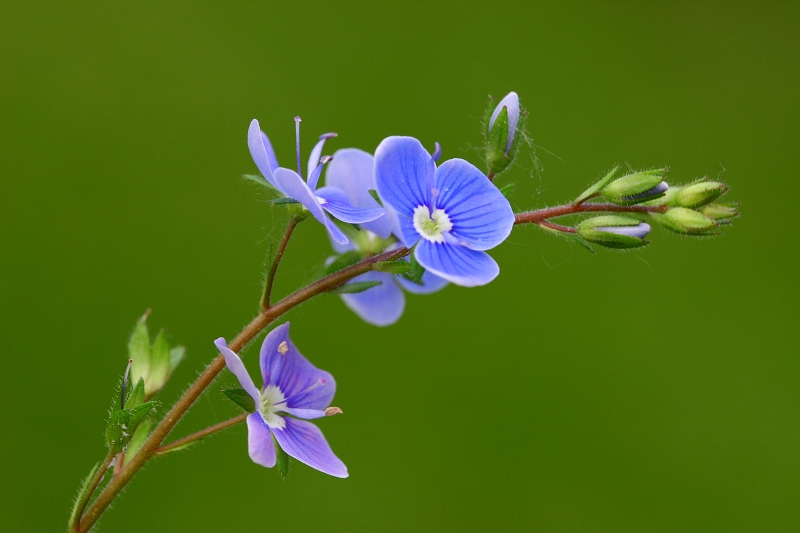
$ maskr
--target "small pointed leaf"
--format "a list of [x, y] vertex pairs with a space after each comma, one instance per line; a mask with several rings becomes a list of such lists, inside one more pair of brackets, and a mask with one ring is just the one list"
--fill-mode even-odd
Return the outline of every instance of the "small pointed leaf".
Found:
[[499, 189], [500, 193], [505, 197], [507, 198], [511, 196], [515, 190], [517, 184], [513, 183], [509, 183], [500, 188]]
[[282, 479], [286, 479], [289, 474], [290, 459], [288, 454], [283, 450], [277, 440], [273, 439], [274, 444], [276, 452], [276, 463], [279, 472]]
[[256, 407], [255, 402], [248, 392], [240, 388], [235, 388], [233, 389], [227, 389], [223, 391], [226, 396], [244, 410], [249, 413], [256, 412]]
[[356, 251], [349, 251], [336, 257], [333, 261], [326, 266], [325, 274], [329, 275], [359, 262], [362, 258], [362, 255]]
[[386, 261], [375, 263], [372, 268], [377, 271], [393, 274], [403, 274], [411, 271], [412, 267], [408, 261], [398, 260], [394, 261]]
[[375, 189], [369, 189], [368, 191], [369, 193], [381, 207], [383, 207], [383, 203]]
[[143, 378], [139, 378], [135, 385], [129, 393], [125, 403], [125, 408], [131, 409], [140, 405], [144, 402], [145, 398], [145, 386]]
[[272, 204], [275, 205], [298, 204], [300, 202], [292, 198], [286, 197], [281, 197], [283, 198], [278, 198], [272, 201]]
[[590, 243], [580, 236], [576, 234], [572, 233], [568, 233], [564, 232], [563, 234], [570, 239], [573, 240], [579, 244], [584, 248], [590, 252], [590, 253], [595, 254], [595, 252]]
[[383, 283], [379, 281], [370, 281], [368, 282], [353, 282], [347, 283], [336, 288], [330, 291], [331, 293], [338, 294], [351, 294], [363, 292], [369, 289], [377, 286]]
[[583, 203], [587, 200], [597, 195], [612, 179], [619, 169], [619, 165], [612, 169], [600, 180], [586, 190], [573, 201], [573, 205], [577, 206]]
[[100, 463], [96, 463], [82, 482], [81, 486], [74, 502], [69, 521], [70, 524], [75, 524], [80, 517], [77, 516], [79, 509], [83, 504], [87, 497], [87, 490], [99, 467]]
[[267, 189], [281, 194], [278, 190], [261, 175], [249, 174], [245, 174], [241, 176], [244, 180], [252, 182], [258, 185], [262, 186]]

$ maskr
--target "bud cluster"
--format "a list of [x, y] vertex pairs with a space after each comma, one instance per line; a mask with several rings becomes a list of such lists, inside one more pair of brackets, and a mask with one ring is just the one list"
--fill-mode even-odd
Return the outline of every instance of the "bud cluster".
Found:
[[703, 179], [687, 185], [671, 187], [667, 194], [661, 199], [648, 203], [650, 205], [667, 207], [666, 213], [653, 213], [652, 218], [664, 228], [682, 234], [700, 236], [714, 235], [720, 224], [727, 224], [734, 218], [738, 216], [738, 204], [722, 203], [714, 203], [729, 190], [727, 185], [721, 182], [713, 181], [707, 181]]

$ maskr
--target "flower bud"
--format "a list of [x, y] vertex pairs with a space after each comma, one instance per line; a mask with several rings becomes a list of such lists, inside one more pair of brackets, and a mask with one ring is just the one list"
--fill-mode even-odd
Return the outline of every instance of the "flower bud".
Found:
[[503, 171], [512, 162], [517, 150], [521, 136], [517, 134], [522, 128], [524, 120], [524, 114], [521, 110], [518, 95], [514, 92], [510, 92], [494, 109], [488, 121], [487, 129], [486, 162], [489, 174], [497, 174]]
[[671, 200], [670, 204], [677, 207], [694, 208], [701, 207], [711, 202], [727, 191], [727, 187], [724, 183], [718, 182], [698, 182], [684, 187], [679, 190]]
[[603, 189], [602, 194], [608, 201], [620, 205], [635, 205], [656, 199], [665, 195], [670, 186], [663, 179], [664, 169], [657, 169], [653, 170], [638, 172], [626, 175], [611, 182]]
[[708, 235], [720, 225], [716, 221], [701, 213], [687, 208], [680, 207], [676, 207], [668, 210], [665, 214], [651, 213], [651, 217], [664, 227], [672, 231], [683, 234], [694, 235]]
[[738, 217], [738, 213], [737, 204], [722, 204], [710, 203], [698, 211], [713, 220], [724, 221], [729, 221], [730, 218]]
[[578, 235], [587, 241], [611, 248], [634, 248], [647, 244], [644, 238], [649, 232], [651, 228], [648, 224], [632, 218], [619, 216], [597, 216], [583, 221], [577, 228]]
[[165, 335], [162, 330], [151, 343], [146, 321], [149, 310], [138, 322], [129, 340], [128, 347], [129, 357], [132, 361], [130, 371], [130, 376], [133, 383], [137, 383], [141, 377], [144, 382], [146, 398], [150, 398], [164, 386], [177, 366], [185, 356], [185, 348], [180, 346], [171, 349]]

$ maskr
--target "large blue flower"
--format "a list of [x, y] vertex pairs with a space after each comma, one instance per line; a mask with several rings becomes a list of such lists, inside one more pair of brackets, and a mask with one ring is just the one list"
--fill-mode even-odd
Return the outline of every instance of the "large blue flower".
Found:
[[257, 389], [238, 355], [228, 348], [224, 338], [216, 339], [215, 344], [225, 358], [227, 366], [254, 400], [257, 410], [247, 416], [249, 455], [254, 462], [266, 467], [273, 467], [276, 463], [276, 453], [272, 437], [274, 436], [280, 446], [287, 454], [316, 469], [336, 477], [348, 477], [347, 466], [333, 453], [318, 426], [301, 419], [313, 419], [340, 413], [340, 409], [329, 406], [335, 392], [336, 384], [331, 374], [315, 367], [299, 352], [289, 337], [289, 322], [276, 328], [267, 335], [261, 347], [260, 364], [263, 380], [263, 388]]
[[317, 188], [322, 168], [331, 158], [320, 159], [325, 141], [336, 135], [331, 133], [322, 135], [312, 151], [308, 163], [308, 184], [302, 179], [300, 165], [299, 116], [296, 120], [297, 126], [297, 152], [298, 172], [278, 166], [274, 151], [268, 138], [261, 130], [257, 119], [252, 119], [248, 133], [248, 145], [253, 159], [264, 178], [274, 187], [287, 196], [300, 202], [327, 230], [333, 240], [341, 244], [348, 244], [348, 239], [327, 215], [326, 211], [343, 222], [356, 224], [369, 222], [383, 216], [384, 211], [381, 207], [365, 209], [349, 205], [346, 194], [342, 190], [332, 187]]
[[397, 235], [407, 248], [417, 244], [414, 252], [418, 262], [429, 271], [457, 285], [466, 286], [483, 285], [493, 280], [499, 273], [499, 266], [484, 250], [498, 246], [510, 233], [516, 218], [507, 200], [479, 169], [463, 159], [450, 159], [437, 168], [434, 159], [416, 138], [408, 137], [388, 137], [381, 142], [375, 153], [375, 177], [377, 189], [387, 211], [387, 217], [396, 219]]
[[[350, 283], [376, 281], [382, 284], [360, 293], [340, 295], [346, 305], [366, 322], [378, 326], [386, 326], [395, 323], [402, 316], [405, 305], [405, 298], [401, 287], [412, 293], [426, 294], [438, 291], [446, 285], [447, 281], [426, 271], [423, 276], [420, 284], [382, 272], [373, 271], [354, 278]], [[366, 209], [378, 207], [378, 204], [368, 191], [375, 188], [373, 155], [358, 149], [351, 148], [339, 150], [334, 153], [333, 160], [328, 164], [326, 172], [326, 184], [337, 188], [345, 192], [351, 205]], [[394, 239], [389, 240], [393, 231], [390, 218], [382, 217], [376, 220], [362, 224], [362, 230], [350, 245], [341, 245], [332, 241], [335, 250], [340, 253], [356, 250], [366, 253], [379, 253], [398, 246]]]

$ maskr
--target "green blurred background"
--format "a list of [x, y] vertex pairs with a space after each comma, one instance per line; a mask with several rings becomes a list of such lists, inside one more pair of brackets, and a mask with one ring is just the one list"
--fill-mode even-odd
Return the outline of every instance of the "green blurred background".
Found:
[[[188, 357], [162, 395], [165, 409], [215, 354], [213, 338], [234, 336], [256, 313], [266, 247], [280, 236], [285, 209], [271, 208], [263, 191], [239, 177], [256, 171], [245, 144], [248, 122], [258, 117], [286, 167], [294, 158], [294, 115], [302, 116], [305, 155], [320, 132], [339, 132], [326, 151], [355, 146], [371, 151], [387, 135], [404, 134], [443, 144], [444, 158], [463, 157], [479, 165], [480, 117], [488, 96], [516, 90], [530, 113], [529, 128], [542, 171], [527, 150], [499, 183], [517, 182], [512, 204], [518, 211], [568, 201], [615, 163], [637, 167], [669, 165], [674, 183], [717, 175], [731, 185], [730, 199], [744, 202], [741, 217], [717, 239], [696, 240], [654, 230], [651, 246], [641, 251], [589, 253], [533, 228], [519, 227], [494, 254], [503, 271], [492, 285], [409, 298], [404, 318], [384, 330], [363, 324], [334, 296], [319, 297], [291, 314], [293, 336], [303, 353], [337, 377], [342, 416], [318, 422], [352, 477], [334, 480], [295, 462], [288, 481], [249, 461], [241, 425], [184, 452], [149, 463], [101, 522], [101, 531], [532, 531], [800, 531], [800, 406], [795, 218], [800, 120], [800, 8], [789, 2], [624, 2], [410, 3], [4, 2], [0, 3], [0, 284], [3, 343], [0, 515], [6, 531], [62, 531], [79, 481], [104, 454], [102, 432], [113, 387], [125, 364], [127, 335], [146, 308], [154, 309], [149, 323], [187, 347]], [[302, 224], [279, 273], [279, 296], [318, 276], [330, 248], [320, 225]], [[235, 381], [226, 371], [174, 432], [177, 437], [237, 414], [219, 392]], [[252, 348], [245, 361], [255, 368]]]

